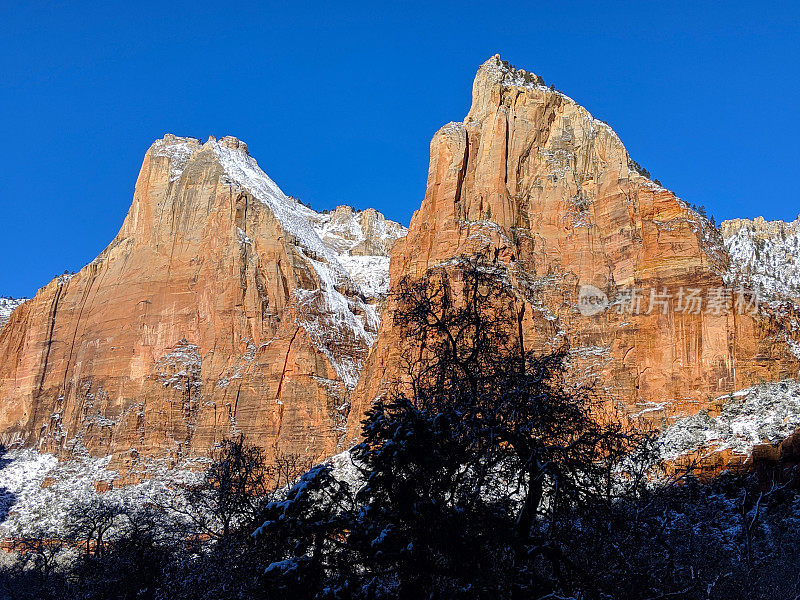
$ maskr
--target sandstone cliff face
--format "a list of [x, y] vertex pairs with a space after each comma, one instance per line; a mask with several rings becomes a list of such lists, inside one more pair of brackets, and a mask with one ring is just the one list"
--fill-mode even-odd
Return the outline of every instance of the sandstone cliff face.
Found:
[[[673, 194], [642, 174], [613, 130], [563, 94], [540, 85], [539, 77], [508, 66], [496, 56], [480, 67], [474, 83], [472, 106], [464, 122], [447, 124], [433, 137], [426, 195], [408, 230], [370, 209], [359, 213], [346, 206], [321, 214], [282, 194], [234, 137], [201, 142], [169, 135], [153, 144], [145, 157], [129, 213], [117, 237], [97, 259], [73, 276], [58, 277], [14, 311], [0, 335], [0, 438], [59, 453], [113, 454], [116, 467], [148, 454], [178, 458], [206, 453], [221, 437], [240, 431], [275, 455], [292, 453], [318, 460], [359, 438], [359, 423], [371, 402], [399, 377], [401, 341], [393, 324], [389, 283], [478, 251], [505, 265], [525, 309], [526, 346], [544, 350], [568, 341], [575, 376], [592, 382], [622, 409], [666, 424], [706, 410], [710, 420], [723, 399], [762, 380], [773, 381], [796, 376], [800, 351], [800, 320], [795, 266], [796, 226], [742, 221], [724, 223], [721, 234]], [[737, 308], [737, 287], [763, 287], [767, 281], [773, 303]], [[585, 285], [608, 297], [609, 304], [591, 315], [580, 304]]]
[[[697, 412], [711, 400], [762, 379], [772, 380], [797, 374], [798, 363], [791, 351], [795, 331], [786, 332], [788, 313], [753, 315], [734, 310], [735, 293], [726, 282], [730, 260], [717, 230], [675, 195], [642, 175], [613, 130], [563, 94], [543, 86], [536, 75], [512, 68], [495, 56], [480, 67], [474, 83], [471, 109], [463, 122], [446, 124], [432, 139], [427, 189], [421, 208], [414, 215], [407, 236], [394, 246], [390, 268], [393, 283], [405, 275], [416, 276], [459, 255], [482, 251], [507, 265], [521, 297], [527, 302], [526, 331], [529, 346], [542, 348], [568, 340], [577, 374], [596, 379], [599, 388], [628, 412], [660, 419]], [[391, 301], [357, 389], [348, 425], [348, 440], [356, 440], [364, 411], [386, 388], [386, 382], [398, 379], [399, 341], [393, 327]], [[588, 284], [605, 293], [613, 304], [598, 314], [584, 316], [578, 308], [579, 290]], [[700, 289], [702, 310], [677, 310], [676, 303], [686, 301], [680, 291]], [[625, 296], [635, 289], [641, 300], [638, 309], [625, 303]], [[713, 302], [716, 293], [728, 295], [725, 307]]]
[[344, 207], [322, 215], [285, 196], [249, 156], [245, 144], [231, 137], [201, 143], [195, 139], [166, 136], [147, 151], [136, 186], [132, 205], [117, 237], [98, 258], [75, 275], [55, 279], [14, 312], [0, 336], [0, 436], [5, 443], [17, 441], [59, 454], [88, 451], [95, 455], [113, 454], [120, 467], [144, 454], [179, 458], [207, 452], [221, 437], [240, 431], [275, 455], [293, 453], [316, 460], [331, 454], [344, 431], [349, 395], [378, 328], [380, 304], [387, 285], [387, 251], [404, 229], [371, 210], [358, 213]]

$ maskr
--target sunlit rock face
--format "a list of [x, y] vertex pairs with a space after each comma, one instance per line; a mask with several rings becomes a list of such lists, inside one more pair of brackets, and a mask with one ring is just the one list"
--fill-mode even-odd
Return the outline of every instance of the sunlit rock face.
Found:
[[[433, 136], [426, 194], [405, 238], [394, 245], [390, 271], [393, 284], [406, 275], [417, 276], [460, 255], [480, 251], [507, 266], [521, 298], [527, 302], [525, 322], [528, 347], [544, 349], [568, 341], [577, 375], [595, 381], [595, 388], [628, 413], [645, 415], [664, 424], [673, 416], [692, 414], [707, 406], [710, 400], [763, 381], [796, 376], [798, 363], [792, 351], [797, 337], [795, 307], [753, 309], [753, 295], [740, 290], [731, 275], [730, 257], [719, 231], [662, 185], [651, 180], [631, 158], [615, 132], [567, 96], [544, 86], [539, 78], [493, 57], [480, 67], [473, 85], [472, 106], [464, 121], [446, 125]], [[348, 427], [348, 440], [357, 440], [361, 418], [373, 399], [385, 392], [388, 382], [400, 379], [399, 341], [391, 318], [394, 308], [390, 302], [355, 394]], [[610, 305], [590, 315], [578, 304], [585, 285], [607, 297]], [[635, 290], [637, 302], [625, 301]], [[695, 303], [686, 307], [690, 293]]]
[[[118, 235], [98, 258], [76, 274], [56, 278], [12, 312], [0, 333], [0, 439], [63, 455], [113, 456], [110, 467], [122, 467], [150, 455], [178, 460], [205, 454], [224, 437], [242, 432], [273, 458], [291, 453], [312, 461], [327, 457], [358, 439], [361, 420], [372, 401], [402, 377], [401, 348], [390, 284], [479, 251], [506, 268], [524, 311], [525, 346], [543, 351], [568, 343], [573, 374], [624, 411], [666, 426], [701, 412], [712, 420], [722, 399], [761, 382], [790, 380], [797, 375], [800, 333], [794, 265], [795, 225], [736, 221], [717, 229], [638, 166], [610, 127], [533, 74], [515, 69], [494, 56], [477, 70], [470, 111], [463, 122], [446, 124], [432, 139], [427, 191], [408, 231], [375, 211], [343, 207], [320, 213], [285, 195], [248, 154], [246, 144], [232, 137], [201, 141], [166, 135], [146, 152], [129, 212]], [[783, 431], [770, 427], [774, 394], [765, 413], [763, 401], [745, 402], [733, 418], [739, 424], [750, 407], [767, 415], [767, 424], [744, 432]], [[722, 445], [734, 450], [742, 446], [728, 436]], [[697, 422], [680, 421], [691, 434]]]
[[388, 286], [388, 250], [405, 229], [374, 211], [357, 212], [344, 206], [331, 213], [318, 213], [286, 195], [262, 172], [241, 141], [231, 137], [206, 142], [169, 135], [153, 144], [145, 155], [131, 207], [118, 235], [100, 256], [75, 275], [56, 278], [15, 311], [0, 335], [0, 430], [5, 443], [17, 442], [63, 455], [87, 450], [97, 456], [113, 454], [118, 465], [150, 454], [177, 458], [206, 453], [220, 438], [240, 432], [267, 449], [269, 455], [296, 454], [313, 461], [330, 455], [344, 433], [350, 393], [378, 329], [380, 308]]

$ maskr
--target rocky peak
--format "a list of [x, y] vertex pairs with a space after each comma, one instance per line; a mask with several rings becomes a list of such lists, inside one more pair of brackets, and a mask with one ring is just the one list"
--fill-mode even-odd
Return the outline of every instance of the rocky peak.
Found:
[[388, 220], [377, 210], [369, 208], [359, 212], [347, 205], [337, 207], [333, 212], [315, 216], [313, 220], [324, 241], [341, 252], [345, 252], [352, 256], [388, 256], [396, 240], [406, 235], [407, 229], [398, 223]]
[[244, 153], [248, 153], [248, 148], [246, 143], [233, 136], [226, 136], [221, 138], [218, 143], [222, 146], [234, 150], [240, 150], [244, 152]]
[[226, 136], [218, 140], [212, 136], [202, 145], [198, 139], [168, 135], [152, 144], [149, 154], [155, 158], [165, 158], [168, 162], [169, 182], [177, 181], [196, 161], [202, 169], [211, 168], [208, 163], [215, 165], [222, 183], [248, 193], [264, 204], [292, 237], [292, 242], [312, 257], [320, 259], [316, 268], [328, 271], [323, 281], [330, 275], [336, 288], [352, 290], [368, 299], [386, 292], [388, 284], [388, 261], [358, 260], [353, 257], [387, 257], [395, 241], [406, 234], [406, 230], [402, 225], [385, 219], [383, 215], [373, 209], [358, 212], [345, 204], [328, 213], [314, 211], [294, 198], [285, 195], [274, 182], [267, 176], [248, 152], [246, 143], [232, 136]]
[[[559, 246], [576, 244], [583, 232], [640, 240], [642, 226], [690, 230], [696, 258], [721, 273], [725, 270], [725, 252], [707, 221], [658, 183], [651, 180], [647, 171], [632, 160], [615, 131], [569, 97], [543, 85], [540, 76], [512, 67], [495, 55], [479, 68], [473, 86], [473, 102], [464, 122], [451, 122], [440, 129], [432, 140], [427, 199], [414, 218], [429, 223], [418, 230], [432, 233], [431, 220], [456, 224], [460, 229], [484, 228], [485, 235], [468, 234], [476, 250], [489, 238], [499, 235], [519, 241], [518, 233], [529, 229], [556, 243], [539, 244], [538, 251], [551, 254], [545, 262], [559, 262], [564, 254]], [[603, 263], [613, 271], [602, 278], [620, 283], [632, 283], [634, 262], [608, 258]], [[626, 197], [625, 203], [615, 203], [614, 213], [607, 213], [600, 198], [613, 193]], [[543, 235], [543, 228], [553, 228], [557, 236]], [[580, 281], [597, 273], [578, 273]]]
[[499, 54], [495, 54], [479, 66], [474, 79], [472, 88], [473, 94], [473, 108], [484, 103], [475, 101], [488, 98], [486, 94], [497, 88], [517, 88], [521, 90], [526, 89], [532, 91], [549, 92], [556, 93], [567, 98], [564, 94], [545, 84], [544, 78], [534, 72], [519, 68], [502, 59]]
[[720, 226], [724, 238], [729, 238], [737, 234], [742, 230], [746, 230], [750, 232], [754, 238], [765, 239], [789, 235], [800, 229], [800, 216], [792, 222], [788, 222], [780, 220], [768, 221], [759, 216], [753, 219], [739, 218], [723, 221]]
[[[716, 228], [633, 161], [615, 131], [563, 93], [545, 86], [538, 75], [513, 67], [495, 55], [479, 67], [473, 86], [471, 107], [464, 121], [446, 124], [432, 137], [426, 194], [410, 225], [408, 235], [392, 250], [391, 281], [420, 275], [433, 266], [451, 264], [460, 256], [481, 252], [504, 264], [526, 305], [526, 348], [548, 348], [556, 340], [568, 340], [579, 377], [588, 377], [618, 405], [636, 414], [654, 405], [660, 408], [647, 414], [666, 418], [703, 407], [708, 399], [752, 385], [756, 381], [785, 377], [798, 372], [793, 342], [770, 317], [715, 312], [688, 312], [677, 307], [681, 290], [700, 290], [707, 295], [724, 287], [730, 261]], [[380, 381], [401, 379], [398, 335], [385, 318], [356, 393], [349, 426], [355, 440], [362, 414], [371, 400], [384, 392]], [[611, 307], [598, 315], [583, 315], [578, 308], [579, 292], [588, 285], [606, 295]], [[659, 294], [671, 298], [672, 311], [656, 311], [647, 303]], [[642, 295], [642, 300], [628, 309], [622, 305], [626, 293]], [[388, 315], [395, 309], [389, 300]]]
[[0, 441], [19, 441], [58, 453], [88, 452], [114, 456], [117, 462], [154, 454], [175, 459], [205, 452], [223, 436], [243, 432], [274, 455], [295, 452], [307, 458], [322, 459], [334, 449], [344, 429], [349, 397], [379, 326], [382, 297], [388, 288], [388, 250], [405, 229], [374, 211], [337, 210], [333, 215], [318, 212], [287, 196], [250, 156], [245, 143], [231, 136], [201, 140], [168, 135], [152, 144], [143, 161], [130, 210], [117, 236], [102, 254], [76, 274], [51, 281], [0, 333]]

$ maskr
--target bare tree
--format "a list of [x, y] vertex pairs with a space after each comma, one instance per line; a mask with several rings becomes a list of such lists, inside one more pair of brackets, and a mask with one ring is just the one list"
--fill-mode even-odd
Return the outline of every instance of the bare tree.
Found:
[[269, 495], [275, 488], [263, 451], [260, 447], [246, 444], [243, 435], [233, 439], [225, 439], [214, 451], [211, 463], [200, 483], [186, 488], [184, 496], [173, 499], [166, 509], [187, 519], [195, 536], [220, 540], [229, 538], [236, 529], [253, 523], [260, 513]]
[[92, 495], [88, 501], [75, 504], [70, 508], [66, 519], [68, 539], [84, 543], [86, 555], [102, 556], [104, 552], [108, 533], [119, 521], [124, 512], [122, 507], [118, 504], [107, 500], [103, 495]]

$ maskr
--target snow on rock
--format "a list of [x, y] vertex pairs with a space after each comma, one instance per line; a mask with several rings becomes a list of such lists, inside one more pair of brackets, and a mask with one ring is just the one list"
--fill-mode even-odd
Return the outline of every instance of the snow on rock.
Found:
[[307, 217], [327, 247], [336, 254], [337, 260], [347, 272], [362, 294], [369, 299], [378, 298], [387, 293], [389, 288], [389, 253], [396, 240], [407, 235], [407, 229], [398, 223], [387, 220], [378, 212], [373, 209], [357, 211], [348, 206], [339, 206], [332, 212], [318, 213], [306, 207]]
[[730, 266], [725, 278], [728, 284], [755, 290], [766, 300], [800, 300], [800, 217], [789, 223], [782, 221], [766, 221], [761, 217], [754, 219], [736, 219], [723, 222], [721, 226], [725, 247], [730, 257]]
[[[407, 233], [406, 228], [385, 218], [373, 209], [358, 211], [343, 205], [332, 211], [316, 212], [295, 198], [287, 196], [248, 153], [246, 144], [234, 137], [210, 138], [204, 145], [195, 139], [168, 135], [153, 144], [149, 153], [154, 157], [165, 157], [169, 161], [170, 181], [179, 179], [196, 152], [212, 152], [223, 169], [222, 183], [249, 194], [269, 208], [316, 277], [317, 288], [295, 290], [297, 323], [306, 330], [313, 343], [330, 361], [339, 376], [349, 389], [354, 387], [364, 359], [362, 351], [347, 352], [347, 348], [369, 348], [374, 341], [379, 323], [380, 302], [389, 290], [389, 253], [394, 242]], [[243, 231], [238, 231], [237, 243], [245, 245], [254, 243]]]
[[347, 450], [331, 457], [327, 462], [331, 467], [331, 475], [338, 481], [347, 483], [353, 491], [358, 491], [366, 482], [364, 474], [355, 462], [353, 461], [352, 450]]
[[192, 138], [184, 138], [168, 134], [162, 139], [155, 142], [151, 147], [150, 152], [153, 157], [163, 157], [169, 159], [170, 169], [170, 182], [175, 181], [179, 179], [194, 152], [201, 146], [199, 140]]
[[723, 403], [719, 416], [712, 417], [704, 410], [690, 416], [680, 418], [663, 430], [659, 438], [662, 457], [669, 460], [703, 449], [714, 452], [728, 449], [738, 455], [749, 455], [755, 445], [763, 443], [779, 443], [800, 427], [800, 383], [791, 380], [757, 385], [717, 399]]
[[307, 332], [313, 343], [330, 361], [338, 375], [349, 389], [354, 389], [364, 358], [359, 352], [348, 353], [341, 348], [370, 347], [374, 341], [379, 323], [379, 314], [374, 302], [388, 291], [388, 253], [394, 241], [406, 233], [406, 228], [387, 220], [373, 209], [357, 212], [347, 207], [341, 207], [331, 213], [319, 213], [283, 193], [247, 152], [244, 144], [231, 136], [216, 141], [212, 138], [203, 147], [210, 147], [217, 156], [231, 185], [247, 191], [268, 207], [290, 236], [317, 277], [318, 289], [296, 290], [297, 321]]
[[8, 321], [11, 314], [16, 308], [27, 300], [26, 298], [22, 298], [0, 297], [0, 330]]
[[201, 384], [201, 377], [202, 359], [197, 346], [182, 338], [174, 349], [164, 355], [157, 361], [156, 366], [160, 382], [166, 387], [170, 387], [182, 391], [199, 388]]
[[365, 297], [369, 299], [378, 298], [388, 293], [389, 289], [389, 256], [357, 256], [344, 254], [339, 256], [339, 261], [348, 272]]

